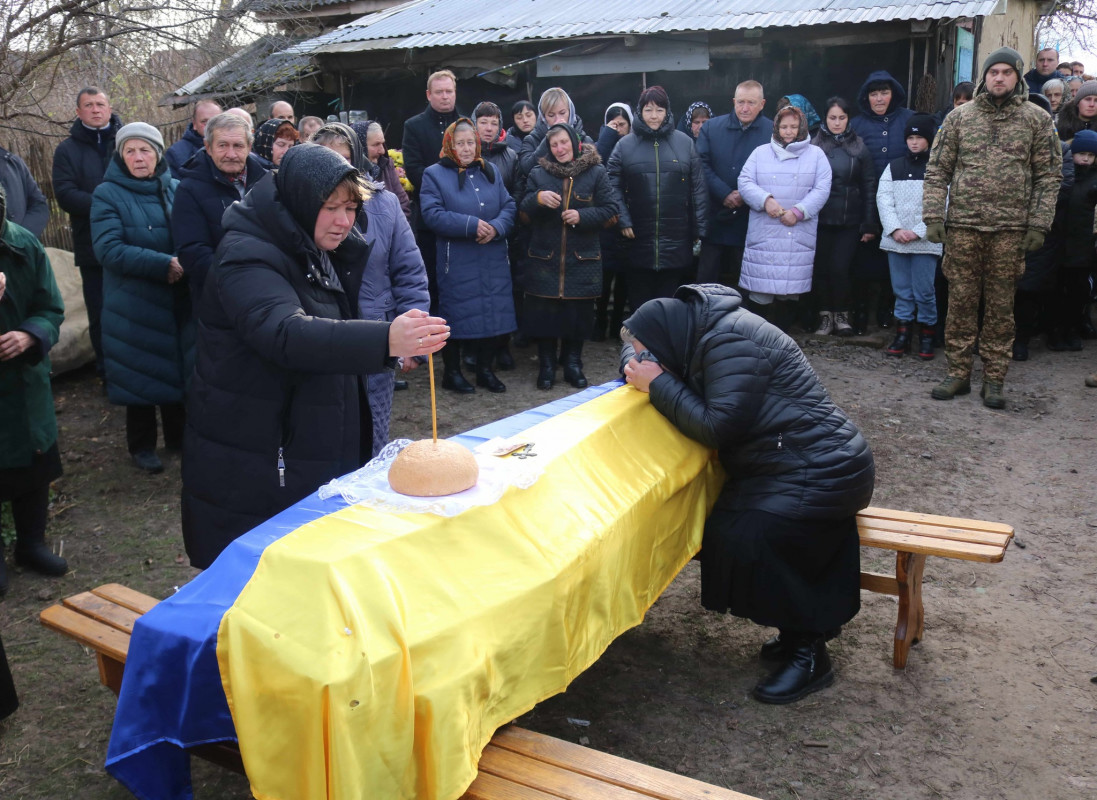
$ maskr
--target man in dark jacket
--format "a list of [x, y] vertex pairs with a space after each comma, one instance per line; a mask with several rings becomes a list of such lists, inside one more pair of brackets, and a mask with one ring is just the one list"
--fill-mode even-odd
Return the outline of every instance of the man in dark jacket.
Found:
[[0, 147], [0, 184], [4, 188], [7, 199], [7, 219], [25, 228], [40, 239], [49, 219], [49, 205], [26, 164], [19, 156]]
[[767, 703], [789, 703], [830, 684], [834, 677], [824, 641], [858, 613], [860, 589], [859, 540], [855, 515], [871, 501], [875, 477], [872, 452], [858, 428], [829, 397], [796, 342], [762, 318], [742, 308], [742, 297], [733, 289], [712, 285], [681, 286], [674, 298], [648, 301], [627, 320], [622, 362], [626, 381], [649, 395], [651, 404], [687, 436], [717, 451], [728, 478], [705, 527], [702, 548], [702, 604], [709, 610], [732, 613], [779, 629], [779, 635], [762, 646], [762, 657], [782, 664], [754, 689], [754, 698]]
[[1025, 73], [1023, 77], [1030, 93], [1039, 94], [1045, 82], [1059, 76], [1057, 68], [1059, 61], [1059, 52], [1054, 48], [1045, 48], [1037, 53], [1035, 65], [1032, 69]]
[[195, 104], [192, 116], [192, 120], [181, 138], [165, 151], [164, 157], [174, 177], [181, 178], [180, 170], [195, 153], [203, 148], [206, 126], [210, 119], [222, 112], [221, 106], [211, 100], [204, 100]]
[[223, 236], [222, 218], [226, 209], [245, 195], [266, 172], [257, 156], [251, 153], [253, 135], [247, 122], [233, 114], [223, 113], [212, 118], [205, 127], [206, 148], [197, 152], [176, 176], [181, 179], [176, 191], [171, 221], [172, 235], [179, 259], [190, 284], [190, 294], [197, 313], [205, 280], [216, 250]]
[[54, 194], [60, 207], [70, 215], [75, 263], [81, 274], [84, 298], [89, 320], [89, 331], [96, 358], [98, 374], [103, 375], [103, 362], [100, 319], [103, 301], [103, 270], [93, 251], [90, 221], [92, 194], [103, 178], [115, 149], [115, 134], [122, 126], [121, 120], [112, 112], [109, 98], [97, 87], [85, 87], [77, 95], [77, 117], [70, 129], [70, 137], [59, 144], [55, 152], [52, 173]]
[[737, 285], [740, 275], [749, 211], [738, 191], [739, 173], [751, 154], [756, 148], [769, 142], [773, 131], [771, 120], [762, 115], [765, 102], [763, 86], [755, 81], [745, 81], [737, 86], [734, 97], [734, 113], [712, 118], [701, 127], [696, 145], [704, 170], [709, 193], [707, 234], [703, 237], [698, 268], [698, 282], [703, 283], [717, 283], [724, 277], [729, 285]]
[[[424, 111], [410, 118], [405, 122], [402, 143], [405, 173], [417, 192], [421, 192], [423, 175], [426, 168], [438, 162], [445, 130], [462, 115], [456, 109], [456, 77], [450, 70], [441, 70], [431, 74], [427, 80], [426, 96], [429, 104]], [[432, 312], [437, 310], [438, 299], [436, 273], [435, 235], [423, 224], [422, 217], [416, 214], [416, 236], [427, 271]]]

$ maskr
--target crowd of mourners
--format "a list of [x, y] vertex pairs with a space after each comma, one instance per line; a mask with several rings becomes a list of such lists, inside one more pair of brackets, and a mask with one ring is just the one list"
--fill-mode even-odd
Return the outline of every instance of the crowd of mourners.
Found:
[[[885, 354], [933, 359], [943, 344], [949, 372], [931, 396], [944, 401], [970, 392], [974, 355], [983, 361], [982, 402], [1002, 409], [1008, 360], [1026, 360], [1033, 337], [1044, 335], [1049, 350], [1078, 350], [1093, 334], [1088, 315], [1095, 271], [1094, 212], [1097, 198], [1097, 82], [1047, 49], [1026, 73], [1019, 53], [1004, 47], [986, 58], [977, 82], [956, 85], [951, 106], [934, 115], [911, 111], [903, 85], [886, 71], [871, 72], [854, 98], [830, 97], [817, 107], [800, 93], [769, 99], [758, 81], [742, 81], [724, 115], [702, 101], [675, 103], [659, 85], [608, 106], [588, 129], [567, 92], [555, 87], [505, 110], [488, 100], [460, 112], [457, 78], [447, 69], [429, 75], [426, 108], [404, 123], [400, 168], [387, 148], [382, 124], [301, 118], [282, 100], [256, 129], [249, 111], [200, 100], [183, 137], [167, 148], [159, 129], [143, 122], [122, 123], [102, 89], [82, 89], [69, 137], [56, 149], [52, 179], [57, 203], [69, 215], [98, 371], [111, 402], [125, 406], [127, 450], [140, 471], [163, 471], [156, 444], [183, 452], [183, 532], [192, 564], [206, 568], [230, 541], [333, 478], [359, 467], [384, 446], [400, 377], [442, 351], [442, 388], [464, 394], [507, 390], [498, 374], [515, 368], [511, 347], [537, 347], [536, 387], [549, 390], [558, 378], [583, 389], [583, 342], [615, 336], [631, 313], [647, 339], [660, 335], [649, 301], [677, 298], [749, 310], [778, 329], [844, 337], [890, 328]], [[0, 150], [0, 408], [0, 499], [13, 503], [16, 564], [53, 576], [68, 567], [44, 542], [49, 483], [62, 473], [46, 357], [63, 319], [62, 301], [38, 237], [48, 220], [48, 205], [19, 156]], [[839, 626], [849, 616], [814, 625], [815, 640]], [[631, 376], [658, 374], [639, 357]], [[0, 595], [8, 588], [0, 559]]]

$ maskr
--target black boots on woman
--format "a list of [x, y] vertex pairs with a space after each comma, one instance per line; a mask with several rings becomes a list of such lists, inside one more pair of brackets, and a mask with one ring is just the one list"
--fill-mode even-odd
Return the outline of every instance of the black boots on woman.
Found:
[[827, 634], [781, 632], [778, 636], [768, 641], [763, 645], [760, 655], [764, 660], [778, 660], [782, 664], [754, 688], [753, 695], [758, 701], [771, 704], [785, 704], [794, 702], [833, 683], [834, 674], [826, 646], [827, 639], [832, 637]]

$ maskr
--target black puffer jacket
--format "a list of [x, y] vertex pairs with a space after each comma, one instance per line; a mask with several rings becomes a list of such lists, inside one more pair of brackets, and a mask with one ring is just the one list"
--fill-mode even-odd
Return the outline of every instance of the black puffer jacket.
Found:
[[821, 148], [826, 155], [831, 168], [832, 176], [830, 195], [819, 215], [819, 224], [828, 226], [859, 227], [860, 233], [880, 234], [876, 196], [878, 180], [874, 163], [868, 149], [854, 130], [850, 127], [841, 135], [831, 134], [823, 125], [814, 136], [812, 143]]
[[115, 134], [123, 126], [117, 114], [112, 114], [107, 129], [99, 131], [88, 128], [78, 119], [71, 126], [70, 137], [61, 142], [55, 151], [52, 172], [53, 190], [59, 206], [69, 214], [72, 229], [75, 265], [92, 267], [100, 265], [93, 250], [90, 223], [92, 193], [102, 181], [115, 149]]
[[481, 145], [482, 158], [494, 167], [497, 175], [501, 177], [504, 185], [510, 195], [514, 198], [516, 187], [518, 154], [516, 150], [508, 145], [505, 140], [495, 142], [490, 145]]
[[[576, 299], [599, 297], [602, 289], [602, 264], [599, 232], [616, 218], [618, 203], [594, 145], [584, 144], [579, 158], [563, 164], [544, 157], [528, 176], [526, 193], [521, 206], [521, 216], [531, 225], [530, 241], [524, 257], [525, 268], [523, 285], [526, 293], [542, 297]], [[537, 197], [539, 191], [554, 191], [567, 201], [567, 208], [579, 210], [580, 222], [574, 227], [563, 223], [561, 217], [565, 205], [555, 209], [539, 205]]]
[[200, 309], [196, 364], [187, 395], [188, 414], [184, 448], [182, 514], [185, 545], [193, 565], [204, 569], [234, 539], [317, 489], [322, 484], [362, 465], [360, 433], [362, 422], [357, 373], [381, 372], [387, 365], [387, 323], [353, 319], [355, 299], [346, 297], [336, 274], [345, 261], [366, 260], [365, 241], [350, 238], [331, 254], [331, 265], [326, 265], [311, 238], [302, 230], [280, 198], [273, 173], [265, 175], [243, 200], [227, 209], [223, 222], [225, 233], [210, 271]]
[[[687, 303], [689, 323], [675, 340], [681, 341], [680, 360], [685, 366], [685, 379], [666, 371], [650, 384], [650, 402], [687, 436], [717, 450], [728, 478], [717, 505], [728, 510], [760, 510], [791, 519], [838, 519], [851, 516], [869, 504], [874, 488], [874, 460], [869, 446], [854, 423], [832, 402], [796, 342], [763, 319], [741, 308], [742, 298], [733, 288], [712, 284], [679, 287], [674, 297]], [[638, 321], [633, 331], [644, 345], [652, 348], [652, 341], [644, 340]], [[622, 354], [622, 365], [633, 355], [627, 344]], [[652, 350], [661, 361], [671, 360]]]
[[692, 244], [706, 233], [708, 193], [702, 163], [690, 136], [675, 129], [673, 115], [669, 113], [660, 128], [654, 131], [638, 117], [629, 134], [621, 138], [613, 150], [608, 167], [610, 180], [621, 201], [620, 229], [632, 228], [635, 238], [626, 243], [630, 270], [662, 270], [688, 267], [692, 262]]

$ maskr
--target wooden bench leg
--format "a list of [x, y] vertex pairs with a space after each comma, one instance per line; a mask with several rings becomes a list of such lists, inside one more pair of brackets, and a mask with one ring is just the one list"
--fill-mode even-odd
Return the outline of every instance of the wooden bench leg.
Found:
[[96, 654], [98, 664], [100, 679], [103, 685], [108, 687], [114, 692], [116, 696], [120, 693], [124, 668], [125, 664], [100, 652]]
[[926, 555], [898, 552], [896, 559], [896, 580], [898, 587], [898, 619], [894, 640], [894, 666], [900, 669], [905, 668], [910, 647], [922, 639], [924, 631], [924, 609], [922, 599], [922, 585], [923, 573]]

